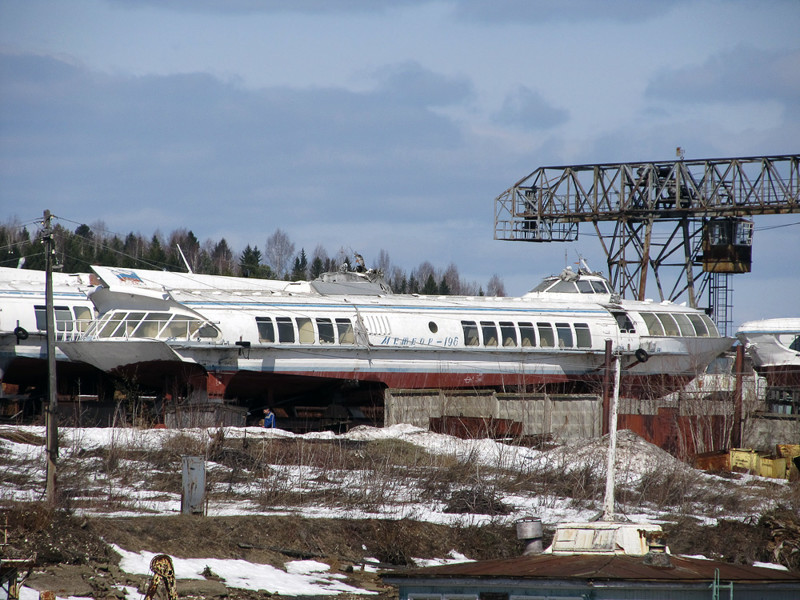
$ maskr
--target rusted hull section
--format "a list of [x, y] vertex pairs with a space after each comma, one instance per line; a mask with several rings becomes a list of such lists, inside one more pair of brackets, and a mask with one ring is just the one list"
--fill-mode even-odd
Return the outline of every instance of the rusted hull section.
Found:
[[724, 415], [681, 415], [677, 408], [658, 408], [657, 414], [652, 415], [632, 414], [618, 414], [618, 429], [629, 429], [648, 441], [678, 457], [686, 459], [700, 453], [727, 448], [729, 441], [732, 421]]

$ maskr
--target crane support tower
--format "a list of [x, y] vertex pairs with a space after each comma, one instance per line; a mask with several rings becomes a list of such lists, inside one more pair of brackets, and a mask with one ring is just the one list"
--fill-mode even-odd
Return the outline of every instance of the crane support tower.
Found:
[[[800, 154], [712, 159], [683, 160], [683, 151], [678, 147], [678, 161], [540, 167], [495, 198], [495, 239], [532, 242], [577, 241], [580, 223], [592, 223], [606, 255], [610, 282], [624, 296], [644, 300], [648, 275], [652, 273], [661, 300], [677, 301], [683, 296], [694, 308], [707, 290], [709, 299], [708, 310], [725, 334], [730, 324], [729, 275], [751, 271], [753, 216], [800, 213]], [[668, 285], [667, 275], [675, 273], [673, 283]]]

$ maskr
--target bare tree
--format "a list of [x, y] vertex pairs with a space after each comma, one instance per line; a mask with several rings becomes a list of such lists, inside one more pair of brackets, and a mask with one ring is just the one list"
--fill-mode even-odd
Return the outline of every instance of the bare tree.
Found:
[[324, 273], [330, 263], [330, 259], [326, 250], [320, 243], [315, 248], [312, 254], [310, 266], [310, 276], [312, 280], [315, 279]]
[[407, 293], [408, 279], [406, 272], [399, 267], [393, 266], [389, 275], [389, 282], [391, 287], [395, 293]]
[[443, 274], [442, 278], [446, 283], [451, 294], [456, 295], [464, 294], [461, 280], [457, 266], [452, 261]]
[[312, 263], [315, 259], [319, 258], [322, 263], [324, 263], [330, 258], [326, 250], [321, 244], [317, 244], [311, 256]]
[[428, 278], [432, 276], [434, 280], [438, 279], [434, 268], [432, 264], [428, 261], [423, 261], [417, 268], [416, 270], [412, 272], [412, 276], [421, 284], [419, 285], [424, 285]]
[[497, 274], [493, 274], [487, 285], [487, 296], [505, 296], [506, 294], [503, 282]]
[[284, 276], [287, 271], [289, 261], [294, 257], [295, 251], [295, 246], [284, 231], [279, 228], [266, 240], [265, 258], [267, 263], [273, 270], [279, 278]]
[[340, 247], [336, 258], [336, 262], [338, 266], [344, 265], [345, 263], [348, 264], [350, 269], [354, 267], [349, 251], [343, 247]]
[[388, 253], [385, 249], [380, 249], [377, 259], [373, 263], [373, 268], [385, 274], [388, 274], [391, 268], [391, 261]]

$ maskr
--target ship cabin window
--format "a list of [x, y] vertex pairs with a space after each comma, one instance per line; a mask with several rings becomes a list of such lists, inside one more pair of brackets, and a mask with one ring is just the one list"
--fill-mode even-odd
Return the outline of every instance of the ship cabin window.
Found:
[[644, 312], [640, 313], [646, 324], [650, 336], [657, 336], [707, 337], [719, 337], [718, 331], [714, 323], [707, 315], [696, 313], [655, 313]]
[[156, 339], [189, 339], [194, 336], [215, 338], [219, 336], [219, 330], [211, 324], [187, 315], [174, 315], [170, 313], [111, 311], [102, 317], [87, 330], [88, 335], [94, 333], [94, 337], [101, 338], [111, 338], [115, 337]]
[[147, 313], [134, 330], [132, 334], [133, 337], [144, 338], [157, 338], [163, 325], [170, 319], [170, 313]]
[[219, 334], [219, 330], [213, 325], [208, 322], [200, 327], [197, 331], [197, 337], [213, 338], [217, 338]]
[[587, 323], [574, 323], [575, 331], [576, 335], [577, 347], [582, 348], [591, 348], [592, 344], [591, 339], [591, 334], [589, 326]]
[[259, 342], [266, 343], [275, 343], [275, 332], [272, 317], [257, 317], [255, 318], [257, 326], [259, 338]]
[[475, 322], [471, 321], [463, 321], [461, 322], [464, 335], [464, 342], [465, 346], [477, 346], [480, 344], [479, 339], [478, 330]]
[[572, 330], [569, 323], [556, 323], [556, 329], [558, 337], [558, 344], [559, 348], [570, 348], [574, 347], [573, 340]]
[[[75, 328], [75, 317], [68, 306], [54, 306], [54, 315], [57, 339], [63, 339], [67, 332], [72, 332]], [[46, 320], [46, 306], [34, 306], [37, 329], [44, 331], [47, 329]], [[91, 320], [91, 314], [87, 308], [80, 307], [89, 313], [89, 320]], [[82, 331], [86, 329], [84, 325], [84, 329], [79, 329]]]
[[613, 315], [619, 327], [621, 333], [635, 333], [635, 328], [627, 313], [623, 312], [614, 312]]
[[666, 313], [656, 313], [657, 318], [660, 320], [664, 328], [665, 334], [667, 336], [679, 336], [679, 329], [677, 324], [674, 318], [670, 314]]
[[687, 317], [694, 327], [697, 336], [702, 337], [707, 337], [709, 334], [708, 329], [705, 323], [699, 315], [695, 314], [688, 314]]
[[796, 336], [793, 342], [788, 346], [790, 350], [794, 350], [795, 351], [800, 352], [800, 335]]
[[36, 321], [36, 326], [38, 330], [45, 331], [47, 327], [46, 320], [46, 306], [34, 306], [35, 317]]
[[537, 327], [539, 336], [540, 346], [543, 347], [555, 347], [555, 339], [553, 329], [551, 323], [538, 322]]
[[641, 313], [649, 332], [650, 336], [664, 336], [664, 329], [661, 323], [658, 319], [654, 313]]
[[124, 333], [121, 333], [123, 328], [117, 331], [117, 335], [124, 335], [124, 337], [132, 337], [137, 326], [140, 322], [144, 319], [145, 313], [141, 312], [133, 312], [126, 315], [125, 322]]
[[576, 282], [579, 292], [583, 294], [591, 294], [595, 293], [595, 289], [592, 285], [592, 281], [583, 280], [579, 280]]
[[596, 293], [605, 294], [609, 294], [611, 293], [605, 281], [597, 280], [592, 280], [591, 283]]
[[118, 312], [114, 312], [106, 319], [98, 335], [101, 338], [106, 338], [115, 337], [115, 332], [119, 327], [123, 320], [125, 313]]
[[54, 312], [56, 328], [57, 332], [61, 332], [61, 333], [73, 330], [73, 322], [74, 318], [69, 308], [65, 306], [58, 307], [54, 307]]
[[339, 342], [341, 344], [351, 345], [355, 343], [355, 339], [353, 327], [351, 321], [346, 318], [337, 318], [336, 323]]
[[719, 331], [714, 323], [711, 318], [704, 314], [699, 314], [700, 317], [707, 327], [709, 336], [715, 337], [719, 337]]
[[574, 281], [564, 281], [562, 280], [557, 283], [551, 288], [547, 291], [553, 293], [579, 293]]
[[82, 306], [74, 306], [73, 308], [75, 313], [76, 321], [76, 328], [78, 331], [85, 332], [88, 328], [92, 320], [92, 312], [90, 308]]
[[694, 327], [685, 314], [681, 313], [676, 313], [672, 315], [675, 319], [678, 325], [680, 331], [680, 335], [686, 337], [694, 337], [696, 334]]
[[185, 315], [174, 315], [172, 319], [167, 325], [162, 333], [162, 337], [177, 339], [187, 339], [197, 331], [201, 323], [197, 320]]
[[519, 322], [519, 328], [520, 334], [521, 346], [526, 347], [535, 347], [536, 345], [535, 331], [532, 323], [528, 322]]
[[309, 318], [297, 318], [298, 340], [301, 344], [313, 344], [315, 341], [315, 333], [312, 320]]
[[517, 347], [517, 337], [516, 330], [513, 322], [500, 322], [499, 325], [504, 347]]
[[544, 280], [531, 290], [531, 292], [543, 292], [547, 290], [551, 286], [555, 280], [555, 278], [549, 278]]
[[335, 342], [334, 331], [333, 325], [331, 319], [325, 318], [316, 318], [317, 329], [319, 334], [319, 342], [322, 344], [331, 344]]
[[278, 333], [278, 341], [281, 343], [294, 343], [295, 341], [294, 326], [291, 318], [287, 317], [277, 317], [276, 321]]
[[488, 346], [493, 347], [498, 345], [498, 338], [497, 327], [494, 322], [482, 321], [481, 324], [481, 330], [483, 337], [484, 346]]

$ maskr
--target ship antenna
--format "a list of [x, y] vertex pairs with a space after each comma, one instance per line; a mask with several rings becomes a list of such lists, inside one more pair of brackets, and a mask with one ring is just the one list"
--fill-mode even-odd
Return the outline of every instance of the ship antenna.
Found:
[[193, 274], [193, 271], [188, 262], [179, 244], [175, 244], [185, 265], [189, 274]]

